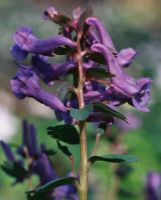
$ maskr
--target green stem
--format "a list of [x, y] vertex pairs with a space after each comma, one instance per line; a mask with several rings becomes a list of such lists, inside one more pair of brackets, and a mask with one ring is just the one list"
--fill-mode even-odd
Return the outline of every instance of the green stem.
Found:
[[[79, 121], [80, 137], [80, 175], [79, 194], [79, 199], [82, 200], [87, 200], [88, 186], [88, 171], [87, 152], [87, 148], [86, 129], [86, 122], [84, 119], [83, 121]], [[84, 85], [84, 79], [85, 79], [83, 70], [82, 53], [80, 43], [81, 35], [78, 34], [77, 45], [77, 54], [76, 56], [78, 64], [78, 70], [79, 74], [78, 83], [77, 93], [79, 106], [80, 109], [84, 107], [85, 104], [84, 101], [83, 89]]]

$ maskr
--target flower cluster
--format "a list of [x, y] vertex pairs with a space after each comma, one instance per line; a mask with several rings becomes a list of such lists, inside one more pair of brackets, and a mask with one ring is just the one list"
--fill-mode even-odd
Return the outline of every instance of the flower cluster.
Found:
[[[22, 141], [22, 142], [21, 146], [17, 147], [16, 152], [16, 154], [20, 156], [22, 158], [19, 160], [17, 160], [16, 156], [12, 150], [9, 145], [2, 141], [0, 143], [7, 159], [6, 165], [5, 165], [1, 168], [10, 175], [17, 179], [16, 180], [15, 183], [19, 183], [25, 180], [26, 179], [31, 179], [32, 175], [37, 175], [39, 178], [39, 182], [38, 186], [41, 186], [59, 178], [50, 161], [48, 156], [48, 151], [45, 146], [46, 145], [42, 144], [38, 147], [36, 136], [36, 130], [33, 124], [29, 124], [25, 119], [23, 122]], [[73, 185], [66, 185], [54, 189], [50, 191], [46, 194], [46, 198], [53, 200], [53, 199], [60, 200], [63, 198], [71, 199], [72, 200], [78, 200], [76, 187]], [[10, 172], [8, 166], [9, 163], [14, 166], [16, 167], [14, 168], [10, 168]], [[27, 162], [28, 167], [27, 171], [24, 167], [25, 165], [25, 162]], [[19, 169], [19, 173], [15, 171]], [[71, 173], [70, 176], [72, 176]], [[21, 172], [23, 171], [24, 173]]]
[[[13, 37], [15, 43], [11, 49], [11, 52], [19, 67], [17, 74], [11, 81], [12, 92], [19, 98], [31, 97], [54, 110], [59, 117], [67, 122], [71, 121], [69, 114], [70, 107], [78, 108], [78, 103], [74, 95], [66, 95], [62, 100], [57, 93], [52, 94], [43, 90], [39, 84], [39, 79], [43, 80], [45, 84], [52, 86], [55, 80], [64, 80], [64, 78], [71, 74], [74, 76], [71, 88], [68, 90], [71, 92], [77, 82], [78, 62], [77, 51], [78, 43], [77, 43], [79, 36], [81, 41], [80, 48], [81, 48], [82, 64], [85, 76], [84, 77], [84, 99], [86, 104], [96, 102], [101, 102], [109, 106], [114, 107], [127, 103], [144, 112], [149, 112], [148, 105], [150, 98], [150, 91], [151, 79], [146, 77], [135, 79], [124, 71], [131, 64], [136, 54], [135, 50], [131, 48], [122, 49], [118, 53], [107, 30], [100, 20], [94, 16], [91, 7], [82, 13], [80, 9], [78, 8], [73, 11], [73, 18], [65, 15], [56, 10], [54, 7], [50, 7], [45, 11], [43, 16], [45, 20], [50, 20], [60, 25], [59, 35], [45, 39], [41, 39], [35, 36], [30, 27], [24, 26], [18, 28]], [[112, 120], [106, 118], [98, 112], [93, 111], [87, 120], [88, 121], [103, 121], [108, 122]], [[56, 63], [50, 63], [48, 58], [57, 56], [55, 55], [64, 55], [66, 60], [64, 64]], [[29, 54], [32, 55], [31, 66], [25, 66], [21, 63]], [[99, 75], [103, 73], [103, 78]]]

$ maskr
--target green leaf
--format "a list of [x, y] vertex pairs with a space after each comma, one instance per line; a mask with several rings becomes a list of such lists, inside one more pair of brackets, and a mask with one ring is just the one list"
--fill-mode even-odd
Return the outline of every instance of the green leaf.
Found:
[[129, 163], [138, 161], [138, 158], [134, 156], [129, 155], [109, 154], [110, 155], [97, 156], [93, 156], [88, 159], [91, 163], [93, 163], [97, 161], [111, 162], [114, 163]]
[[77, 109], [71, 108], [70, 113], [70, 114], [74, 119], [82, 121], [83, 120], [87, 119], [90, 114], [93, 110], [93, 108], [92, 104], [87, 104], [89, 105], [85, 105], [82, 109]]
[[58, 80], [56, 87], [55, 86], [57, 94], [60, 100], [63, 101], [67, 95], [71, 87], [72, 87], [70, 83], [66, 81], [61, 82], [59, 81]]
[[68, 177], [66, 178], [62, 178], [48, 182], [48, 183], [34, 190], [29, 191], [26, 193], [33, 194], [31, 193], [35, 194], [42, 193], [46, 193], [50, 191], [55, 188], [65, 185], [71, 184], [75, 184], [76, 181], [78, 181], [77, 178], [73, 177]]
[[90, 78], [92, 77], [96, 77], [103, 78], [113, 77], [114, 76], [105, 70], [106, 69], [100, 68], [90, 68], [86, 70], [86, 76]]
[[4, 164], [1, 165], [1, 169], [7, 174], [12, 177], [16, 178], [17, 180], [21, 180], [21, 181], [26, 178], [27, 178], [28, 174], [28, 171], [22, 166], [18, 163], [17, 162], [5, 161]]
[[102, 123], [98, 126], [97, 130], [97, 134], [98, 133], [101, 135], [103, 135], [105, 132], [107, 128], [107, 124], [106, 123]]
[[48, 127], [47, 130], [48, 130], [47, 133], [49, 135], [53, 138], [57, 139], [70, 144], [79, 144], [80, 140], [79, 139], [79, 135], [76, 128], [74, 126], [65, 124], [66, 125], [60, 125], [53, 127]]
[[102, 112], [102, 113], [107, 115], [108, 116], [114, 117], [124, 120], [126, 122], [127, 122], [126, 119], [126, 117], [122, 114], [118, 112], [106, 105], [102, 103], [98, 102], [94, 103], [93, 102], [93, 107], [95, 111]]
[[58, 147], [62, 152], [64, 154], [69, 157], [73, 155], [72, 154], [69, 150], [67, 146], [61, 145], [61, 144], [57, 139], [57, 143]]
[[55, 48], [53, 52], [54, 54], [59, 55], [65, 55], [73, 53], [75, 50], [75, 49], [67, 46], [61, 47], [62, 46]]
[[57, 152], [52, 149], [45, 149], [44, 152], [47, 156], [52, 156], [56, 154], [56, 153]]
[[92, 53], [88, 53], [87, 56], [89, 59], [100, 64], [106, 64], [105, 58], [104, 57], [101, 53], [97, 52], [90, 52]]

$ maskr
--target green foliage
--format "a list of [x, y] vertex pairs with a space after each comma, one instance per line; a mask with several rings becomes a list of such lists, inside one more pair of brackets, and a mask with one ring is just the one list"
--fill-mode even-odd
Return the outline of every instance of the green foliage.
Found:
[[97, 103], [93, 103], [93, 107], [95, 111], [101, 112], [106, 115], [112, 117], [118, 118], [124, 120], [126, 123], [126, 117], [122, 114], [118, 112], [106, 105], [102, 103], [98, 102]]
[[57, 143], [58, 147], [62, 152], [64, 154], [69, 157], [73, 155], [72, 154], [69, 150], [68, 147], [63, 145], [57, 140]]
[[92, 111], [93, 111], [93, 107], [92, 104], [87, 104], [89, 105], [85, 105], [82, 109], [76, 109], [72, 108], [71, 107], [70, 114], [74, 119], [82, 121], [83, 120], [87, 119]]
[[77, 180], [78, 182], [77, 178], [73, 177], [69, 177], [65, 178], [61, 178], [53, 181], [51, 181], [46, 184], [42, 186], [37, 188], [37, 189], [29, 191], [27, 192], [30, 194], [46, 193], [57, 187], [58, 187], [69, 184], [74, 184]]
[[87, 57], [91, 60], [100, 64], [106, 64], [105, 58], [104, 57], [101, 53], [97, 52], [91, 52], [87, 54]]
[[17, 178], [15, 179], [20, 180], [22, 181], [26, 178], [28, 177], [28, 171], [18, 163], [16, 162], [9, 161], [5, 161], [4, 164], [1, 165], [1, 169], [7, 174], [12, 177]]
[[103, 68], [90, 68], [86, 70], [86, 76], [90, 78], [95, 77], [100, 78], [104, 78], [113, 77], [111, 76], [113, 75], [108, 72]]
[[136, 162], [138, 160], [137, 157], [129, 155], [110, 154], [110, 155], [97, 156], [93, 156], [88, 159], [91, 163], [93, 163], [97, 161], [111, 162], [114, 163], [127, 163]]
[[47, 133], [49, 135], [53, 138], [57, 139], [70, 144], [79, 144], [79, 135], [76, 128], [74, 126], [65, 124], [66, 125], [60, 125], [53, 127], [48, 127], [47, 130], [48, 130]]

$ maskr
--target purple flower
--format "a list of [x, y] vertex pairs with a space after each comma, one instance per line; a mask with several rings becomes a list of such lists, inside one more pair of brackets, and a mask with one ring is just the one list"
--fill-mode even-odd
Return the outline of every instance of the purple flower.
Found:
[[136, 51], [135, 50], [131, 48], [126, 48], [128, 49], [123, 49], [119, 52], [117, 56], [117, 60], [120, 66], [121, 65], [122, 67], [126, 67], [129, 66], [132, 62], [132, 60], [136, 54]]
[[44, 104], [52, 109], [57, 109], [66, 112], [67, 110], [63, 104], [56, 95], [55, 95], [48, 93], [41, 89], [38, 83], [38, 77], [32, 68], [26, 67], [20, 67], [20, 68], [17, 73], [17, 75], [10, 81], [12, 90], [16, 97], [22, 99], [26, 97], [31, 97], [40, 102]]
[[145, 200], [160, 200], [161, 198], [161, 175], [159, 173], [155, 172], [149, 172], [147, 175], [146, 181]]
[[100, 20], [99, 20], [95, 17], [90, 17], [86, 19], [86, 23], [91, 26], [94, 27], [98, 36], [99, 43], [103, 44], [106, 47], [110, 49], [114, 52], [116, 52], [116, 50], [113, 43], [111, 38], [107, 30], [103, 25]]
[[75, 67], [75, 63], [70, 59], [68, 59], [66, 63], [62, 64], [50, 64], [46, 62], [43, 58], [37, 55], [36, 55], [32, 57], [32, 63], [34, 70], [41, 78], [44, 82], [48, 84], [52, 84], [53, 82], [53, 80], [57, 79], [61, 76], [65, 74], [71, 69]]
[[[73, 48], [75, 48], [75, 42], [72, 41], [73, 41], [63, 36], [60, 35], [58, 35], [54, 37], [48, 38], [47, 39], [39, 39], [36, 36], [33, 35], [32, 30], [30, 27], [27, 26], [23, 26], [17, 29], [17, 31], [15, 33], [13, 37], [13, 38], [16, 44], [18, 47], [15, 48], [15, 47], [12, 48], [12, 54], [15, 58], [21, 57], [18, 54], [20, 54], [20, 49], [24, 52], [24, 51], [29, 53], [42, 54], [42, 55], [51, 55], [52, 51], [59, 46], [66, 45]], [[17, 48], [19, 47], [20, 49]], [[22, 52], [21, 54], [23, 54]], [[22, 58], [22, 55], [21, 58]]]
[[65, 198], [65, 199], [72, 200], [78, 200], [77, 191], [75, 186], [71, 185], [66, 185], [59, 187], [54, 190], [54, 200], [61, 200]]
[[9, 145], [2, 141], [0, 141], [1, 146], [4, 152], [6, 157], [8, 160], [8, 161], [12, 161], [15, 162], [16, 160], [14, 155]]
[[125, 121], [119, 120], [116, 121], [117, 123], [118, 128], [123, 132], [128, 132], [130, 130], [136, 129], [140, 127], [141, 123], [140, 118], [132, 113], [133, 112], [128, 112], [127, 111], [126, 116], [128, 123], [123, 122]]
[[52, 180], [57, 178], [57, 176], [47, 156], [43, 153], [39, 156], [39, 157], [33, 160], [30, 166], [30, 170], [33, 171], [31, 172], [39, 176], [40, 181], [40, 185], [43, 185]]
[[28, 52], [24, 50], [23, 50], [17, 45], [13, 45], [11, 48], [11, 53], [15, 60], [18, 61], [24, 61], [22, 60], [26, 59], [27, 55], [28, 57]]
[[30, 156], [31, 157], [37, 157], [39, 154], [37, 147], [36, 134], [36, 130], [33, 124], [27, 124], [29, 123], [25, 120], [23, 120], [23, 125], [22, 129], [23, 127], [22, 134], [22, 146], [17, 149], [17, 153], [24, 157]]
[[45, 20], [49, 20], [50, 18], [54, 18], [55, 15], [58, 15], [58, 12], [55, 7], [49, 7], [48, 9], [44, 11], [43, 18]]
[[[135, 106], [139, 110], [144, 112], [148, 112], [149, 110], [147, 107], [148, 104], [150, 99], [150, 91], [151, 79], [149, 78], [142, 78], [138, 80], [136, 80], [124, 72], [122, 67], [119, 64], [117, 60], [110, 50], [103, 45], [101, 44], [95, 44], [92, 46], [92, 50], [103, 54], [107, 64], [107, 70], [115, 76], [111, 78], [111, 84], [110, 88], [112, 88], [116, 93], [115, 97], [119, 96], [118, 97], [118, 101], [120, 97], [120, 95], [124, 98], [123, 102], [127, 102]], [[108, 94], [108, 89], [107, 92]]]

